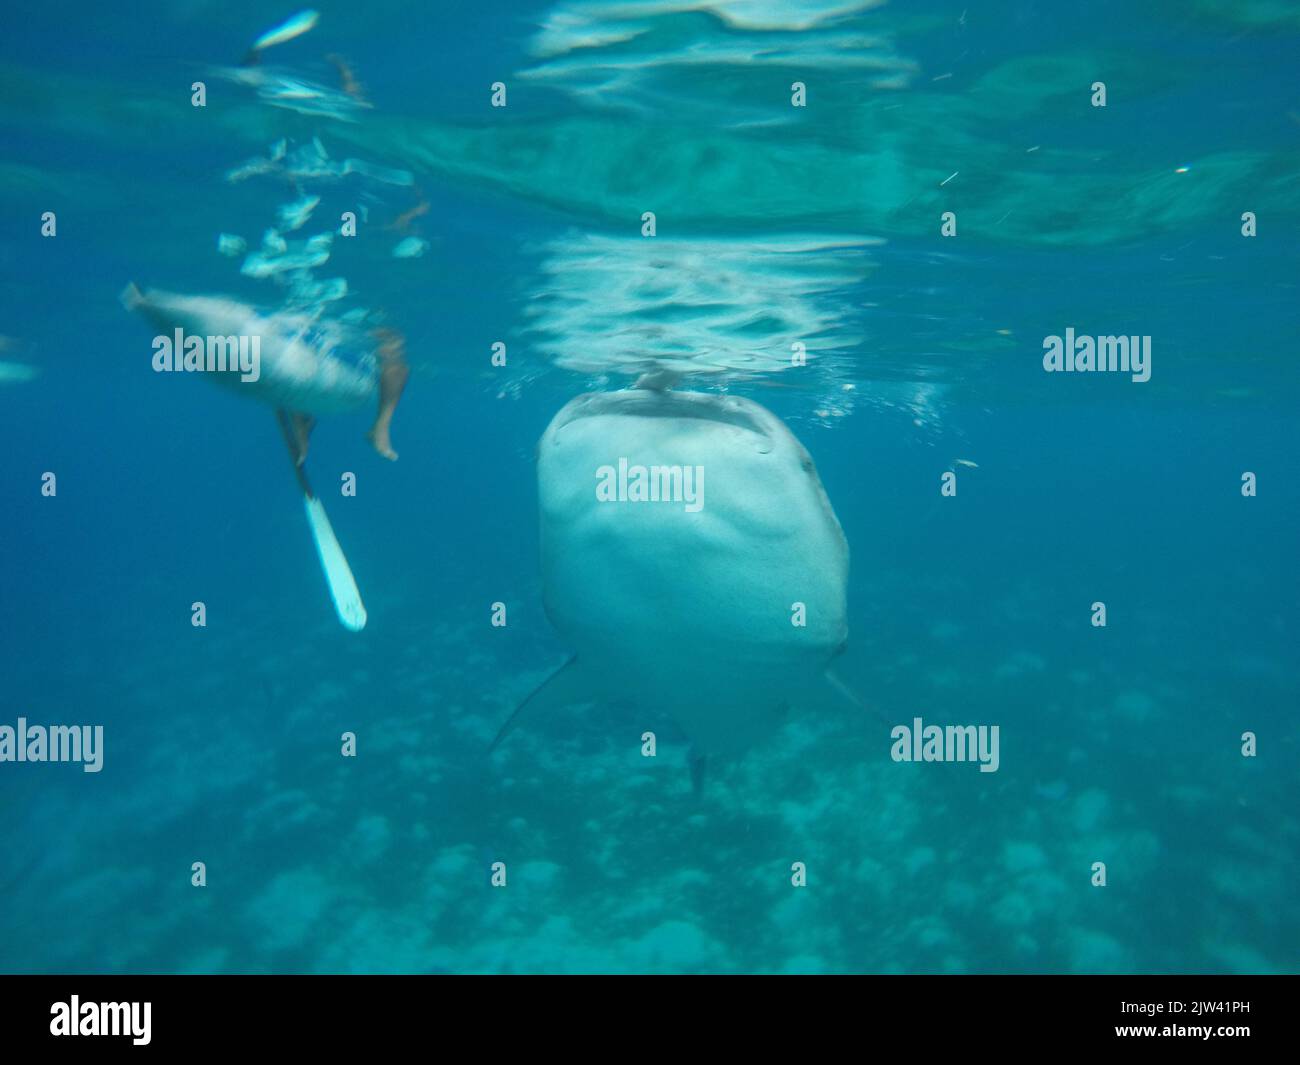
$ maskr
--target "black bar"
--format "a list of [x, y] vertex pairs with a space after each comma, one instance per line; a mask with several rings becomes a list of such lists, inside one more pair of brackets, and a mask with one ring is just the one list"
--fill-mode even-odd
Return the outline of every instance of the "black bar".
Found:
[[[730, 977], [184, 976], [66, 976], [0, 977], [0, 1025], [6, 1050], [96, 1052], [112, 1045], [136, 1053], [230, 1053], [271, 1048], [336, 1054], [419, 1044], [433, 1057], [499, 1056], [509, 1050], [534, 1056], [604, 1049], [604, 1058], [620, 1059], [637, 1048], [693, 1057], [715, 1045], [729, 1048], [728, 1056], [752, 1044], [767, 1057], [778, 1051], [822, 1057], [836, 1044], [855, 1057], [870, 1057], [876, 1048], [927, 1056], [937, 1049], [999, 1055], [1009, 1051], [1065, 1052], [1130, 1047], [1135, 1053], [1183, 1054], [1192, 1047], [1208, 1046], [1221, 1055], [1295, 1046], [1294, 977], [1155, 976], [1139, 977], [992, 976]], [[149, 1003], [147, 1043], [136, 1043], [143, 1035], [52, 1035], [50, 1026], [69, 1018], [74, 994], [85, 1026], [105, 1017], [97, 1003], [138, 1003], [132, 1034], [145, 1032], [143, 1003]], [[1179, 1030], [1211, 1028], [1210, 1037]]]

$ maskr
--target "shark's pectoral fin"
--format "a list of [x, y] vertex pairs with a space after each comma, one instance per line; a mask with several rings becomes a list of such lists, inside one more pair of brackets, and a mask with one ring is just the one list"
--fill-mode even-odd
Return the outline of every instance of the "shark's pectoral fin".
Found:
[[707, 755], [692, 747], [688, 757], [693, 794], [697, 800], [702, 796], [707, 772]]
[[831, 669], [827, 668], [823, 674], [823, 694], [828, 702], [851, 710], [858, 713], [870, 713], [883, 721], [888, 722], [888, 718], [879, 707], [865, 701]]
[[545, 713], [547, 709], [559, 709], [579, 703], [594, 701], [590, 685], [575, 655], [527, 696], [514, 711], [498, 732], [489, 748], [490, 755], [517, 726], [525, 712]]

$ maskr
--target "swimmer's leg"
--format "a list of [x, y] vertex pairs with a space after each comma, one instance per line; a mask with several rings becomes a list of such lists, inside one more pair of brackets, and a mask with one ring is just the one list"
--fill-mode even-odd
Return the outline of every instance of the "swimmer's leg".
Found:
[[310, 436], [316, 420], [310, 415], [277, 408], [276, 413], [296, 467], [302, 467], [306, 460]]
[[368, 438], [378, 453], [387, 459], [396, 460], [398, 456], [391, 446], [390, 427], [393, 414], [409, 377], [410, 370], [405, 358], [404, 342], [400, 335], [390, 330], [382, 330], [379, 334], [381, 342], [376, 354], [380, 363], [379, 400], [376, 418], [368, 434]]

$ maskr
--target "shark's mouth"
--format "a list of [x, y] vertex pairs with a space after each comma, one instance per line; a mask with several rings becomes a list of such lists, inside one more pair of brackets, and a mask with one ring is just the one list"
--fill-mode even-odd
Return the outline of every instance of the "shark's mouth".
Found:
[[731, 426], [752, 434], [758, 439], [760, 454], [773, 449], [772, 415], [758, 405], [741, 398], [694, 392], [680, 392], [639, 389], [630, 389], [608, 393], [592, 393], [578, 398], [568, 406], [566, 416], [552, 428], [556, 434], [575, 422], [592, 417], [637, 417], [659, 419], [693, 419]]

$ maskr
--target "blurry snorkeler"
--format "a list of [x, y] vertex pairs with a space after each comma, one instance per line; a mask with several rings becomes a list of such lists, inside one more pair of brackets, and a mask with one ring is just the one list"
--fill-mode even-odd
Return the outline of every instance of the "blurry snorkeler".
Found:
[[349, 630], [358, 631], [366, 624], [366, 612], [351, 571], [318, 497], [306, 477], [305, 460], [315, 415], [349, 410], [368, 402], [377, 402], [376, 416], [367, 435], [374, 449], [386, 459], [397, 460], [390, 438], [391, 421], [409, 375], [402, 336], [386, 327], [368, 332], [341, 322], [294, 312], [263, 313], [246, 304], [222, 297], [182, 295], [154, 290], [143, 292], [131, 283], [122, 294], [123, 305], [139, 313], [161, 331], [153, 343], [153, 368], [158, 372], [200, 372], [226, 386], [245, 392], [274, 408], [304, 500], [309, 525], [339, 619]]
[[128, 309], [140, 313], [163, 333], [155, 339], [154, 369], [158, 371], [203, 371], [214, 380], [273, 406], [294, 428], [293, 457], [297, 466], [305, 460], [309, 435], [316, 415], [344, 412], [376, 401], [376, 416], [367, 436], [376, 451], [386, 459], [397, 460], [390, 436], [392, 418], [409, 376], [403, 337], [393, 329], [381, 328], [366, 332], [340, 322], [293, 312], [263, 313], [249, 305], [222, 297], [182, 295], [158, 290], [142, 291], [131, 283], [121, 296]]

